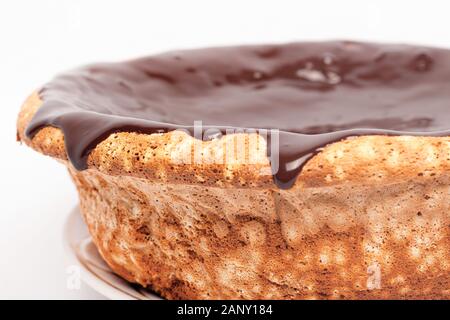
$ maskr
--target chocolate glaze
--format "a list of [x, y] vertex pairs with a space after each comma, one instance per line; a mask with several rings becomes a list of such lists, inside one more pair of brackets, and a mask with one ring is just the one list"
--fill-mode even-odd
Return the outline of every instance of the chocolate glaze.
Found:
[[402, 45], [388, 45], [348, 42], [315, 42], [281, 45], [232, 47], [172, 52], [122, 63], [96, 64], [60, 75], [43, 87], [39, 94], [43, 102], [25, 132], [30, 139], [43, 126], [59, 127], [64, 133], [67, 154], [74, 167], [80, 170], [85, 169], [89, 152], [112, 132], [125, 131], [146, 133], [165, 132], [181, 128], [193, 130], [194, 121], [202, 120], [204, 128], [260, 128], [280, 130], [280, 144], [279, 169], [274, 175], [275, 182], [284, 189], [292, 186], [305, 161], [295, 161], [306, 157], [325, 145], [350, 136], [368, 135], [450, 136], [450, 50]]

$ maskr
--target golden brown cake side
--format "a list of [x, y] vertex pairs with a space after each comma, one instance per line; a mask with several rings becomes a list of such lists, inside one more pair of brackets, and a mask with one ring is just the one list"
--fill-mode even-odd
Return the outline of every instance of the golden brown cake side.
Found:
[[[274, 186], [266, 170], [269, 166], [264, 150], [257, 150], [261, 162], [255, 165], [247, 165], [237, 162], [229, 165], [196, 164], [176, 166], [173, 161], [193, 151], [188, 147], [193, 138], [181, 134], [173, 145], [172, 134], [150, 135], [131, 133], [117, 133], [110, 136], [95, 148], [88, 159], [89, 169], [78, 173], [69, 167], [79, 192], [82, 212], [99, 251], [114, 271], [131, 281], [150, 286], [168, 298], [450, 298], [450, 169], [450, 138], [368, 136], [349, 139], [328, 146], [307, 163], [292, 189], [281, 190]], [[67, 164], [63, 136], [58, 128], [44, 128], [30, 141], [24, 135], [25, 127], [42, 102], [35, 93], [24, 105], [18, 121], [18, 136], [34, 149], [61, 160]], [[220, 140], [200, 143], [206, 155], [212, 157], [222, 154]]]
[[391, 185], [343, 184], [338, 186], [311, 188], [295, 188], [287, 191], [270, 189], [231, 189], [190, 185], [150, 183], [143, 179], [121, 176], [109, 176], [94, 170], [79, 172], [70, 170], [79, 191], [83, 215], [95, 242], [105, 260], [119, 274], [129, 280], [152, 288], [166, 298], [197, 299], [343, 299], [367, 298], [384, 299], [450, 299], [450, 238], [449, 217], [450, 175], [446, 174], [424, 180], [419, 177]]

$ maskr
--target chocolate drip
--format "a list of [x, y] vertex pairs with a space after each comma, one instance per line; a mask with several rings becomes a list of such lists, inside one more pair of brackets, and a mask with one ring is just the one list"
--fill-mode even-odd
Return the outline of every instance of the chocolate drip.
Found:
[[121, 63], [97, 64], [62, 74], [44, 86], [40, 93], [43, 102], [25, 132], [30, 139], [43, 126], [54, 126], [63, 130], [68, 158], [79, 171], [85, 169], [88, 153], [100, 142], [113, 132], [125, 131], [147, 133], [166, 132], [182, 128], [192, 133], [194, 121], [203, 121], [204, 129], [216, 128], [223, 133], [230, 128], [280, 129], [279, 169], [274, 175], [275, 182], [282, 188], [291, 187], [309, 156], [325, 145], [350, 136], [377, 135], [450, 136], [450, 50], [402, 45], [388, 45], [348, 42], [324, 42], [319, 43], [299, 43], [271, 46], [252, 46], [217, 48], [167, 53], [151, 57]]

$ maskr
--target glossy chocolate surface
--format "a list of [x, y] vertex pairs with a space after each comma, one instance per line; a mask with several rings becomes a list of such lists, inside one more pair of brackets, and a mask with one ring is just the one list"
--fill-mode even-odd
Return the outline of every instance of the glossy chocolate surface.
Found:
[[123, 131], [150, 133], [186, 128], [191, 131], [195, 121], [202, 121], [204, 127], [233, 128], [280, 129], [279, 169], [274, 175], [275, 182], [282, 188], [290, 188], [305, 162], [298, 161], [321, 147], [349, 136], [372, 134], [450, 136], [450, 50], [414, 46], [345, 42], [314, 42], [281, 45], [230, 47], [171, 52], [122, 63], [96, 64], [59, 75], [42, 88], [40, 95], [43, 103], [26, 130], [30, 138], [43, 126], [53, 126], [63, 129], [69, 159], [78, 170], [85, 169], [88, 153], [112, 132]]

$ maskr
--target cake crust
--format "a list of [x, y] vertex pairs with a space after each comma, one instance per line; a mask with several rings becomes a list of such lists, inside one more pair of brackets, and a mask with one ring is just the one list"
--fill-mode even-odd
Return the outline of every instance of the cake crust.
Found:
[[[236, 138], [237, 134], [211, 141], [198, 141], [185, 133], [173, 132], [161, 134], [143, 134], [132, 132], [119, 132], [111, 134], [91, 151], [88, 158], [88, 167], [109, 175], [130, 176], [156, 182], [165, 182], [187, 184], [198, 184], [206, 186], [252, 188], [277, 187], [273, 183], [269, 160], [266, 155], [265, 141], [261, 141], [258, 149], [252, 149], [253, 144], [249, 144], [251, 134], [238, 134], [245, 137], [247, 153], [252, 155], [252, 161], [239, 159], [238, 155], [233, 159], [228, 158], [220, 163], [226, 153], [224, 149], [227, 144], [224, 140]], [[450, 137], [379, 136], [379, 135], [349, 138], [326, 146], [309, 160], [298, 177], [293, 188], [302, 188], [328, 186], [353, 183], [387, 184], [419, 177], [426, 179], [450, 171]], [[64, 135], [60, 129], [53, 127], [42, 128], [31, 140], [26, 137], [25, 129], [42, 102], [38, 93], [34, 91], [23, 105], [17, 121], [18, 139], [42, 154], [62, 160], [68, 160], [64, 145]], [[200, 147], [203, 155], [201, 164], [194, 161], [194, 145]], [[184, 163], [188, 159], [192, 161]]]
[[347, 185], [312, 188], [294, 191], [266, 189], [230, 189], [192, 185], [149, 183], [145, 180], [131, 177], [106, 175], [92, 169], [79, 172], [70, 170], [80, 194], [82, 212], [99, 251], [114, 271], [126, 279], [150, 288], [168, 299], [448, 299], [450, 295], [449, 259], [448, 196], [450, 191], [448, 176], [424, 183], [417, 180], [383, 186], [361, 185], [357, 186]]
[[[152, 135], [124, 132], [112, 134], [90, 152], [87, 170], [77, 171], [68, 163], [64, 145], [64, 135], [58, 128], [48, 127], [41, 129], [30, 141], [24, 134], [25, 128], [42, 102], [36, 91], [28, 99], [23, 106], [18, 119], [18, 138], [37, 151], [57, 159], [67, 165], [79, 192], [82, 212], [91, 234], [101, 254], [114, 271], [126, 279], [151, 288], [166, 298], [175, 299], [415, 299], [450, 299], [450, 137], [364, 136], [348, 139], [326, 146], [307, 163], [293, 187], [287, 190], [279, 190], [273, 182], [264, 148], [255, 151], [260, 162], [250, 165], [237, 162], [226, 165], [191, 164], [178, 166], [175, 159], [192, 155], [192, 148], [182, 146], [192, 144], [193, 138], [182, 134], [173, 140], [174, 133]], [[222, 154], [220, 140], [200, 143], [205, 155], [212, 157]]]

